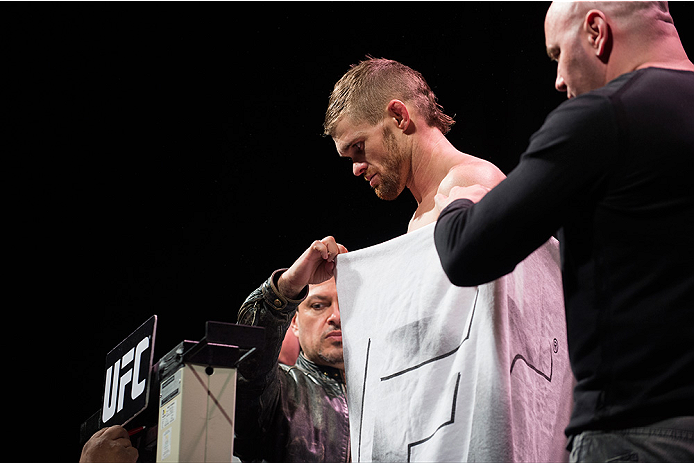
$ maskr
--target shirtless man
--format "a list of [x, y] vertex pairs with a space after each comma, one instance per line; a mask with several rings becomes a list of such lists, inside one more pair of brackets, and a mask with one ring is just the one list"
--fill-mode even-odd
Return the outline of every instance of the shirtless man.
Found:
[[354, 176], [364, 176], [381, 200], [394, 200], [407, 187], [419, 204], [408, 226], [408, 233], [436, 221], [439, 211], [433, 198], [438, 194], [448, 195], [452, 187], [478, 184], [491, 189], [506, 177], [494, 164], [457, 150], [445, 136], [453, 122], [436, 102], [436, 97], [419, 73], [398, 62], [384, 59], [370, 59], [354, 66], [338, 81], [331, 95], [324, 125], [324, 134], [333, 138], [340, 156], [352, 159]]
[[[339, 156], [351, 159], [355, 176], [364, 176], [381, 200], [394, 200], [408, 187], [418, 205], [409, 223], [408, 233], [436, 222], [440, 211], [435, 199], [446, 196], [457, 187], [475, 184], [491, 189], [504, 180], [506, 176], [491, 163], [462, 152], [455, 148], [445, 136], [453, 122], [436, 102], [436, 97], [420, 73], [398, 62], [384, 59], [369, 59], [354, 66], [337, 82], [331, 95], [324, 125], [324, 134], [333, 137]], [[460, 460], [475, 459], [502, 461], [527, 460], [560, 460], [567, 457], [563, 444], [558, 438], [562, 430], [552, 430], [536, 440], [537, 445], [530, 447], [514, 446], [512, 433], [494, 433], [490, 427], [483, 435], [490, 436], [488, 441], [482, 439], [461, 450], [469, 453], [459, 455]], [[553, 405], [542, 418], [513, 422], [517, 429], [548, 428], [542, 420], [554, 415], [558, 424], [569, 420], [571, 382], [556, 381], [550, 393]], [[504, 328], [479, 334], [487, 339], [490, 335], [502, 345], [515, 336], [540, 341], [538, 328], [531, 317], [518, 316], [513, 328]], [[560, 270], [555, 259], [548, 256], [556, 255], [558, 248], [556, 240], [546, 240], [542, 253], [532, 256], [530, 267], [541, 268], [548, 281], [558, 281]], [[550, 308], [554, 333], [562, 333], [564, 311], [558, 284], [546, 292], [547, 299], [557, 303]], [[498, 301], [506, 301], [511, 294], [509, 280], [500, 279], [483, 288], [483, 292], [493, 291]], [[553, 367], [565, 378], [570, 378], [567, 358]], [[491, 309], [500, 317], [507, 318], [509, 306], [500, 302]], [[469, 419], [486, 414], [486, 409], [469, 412]], [[527, 288], [543, 285], [542, 279], [527, 282]], [[442, 441], [441, 447], [451, 447], [454, 443]], [[503, 410], [510, 418], [513, 414], [511, 410]], [[472, 391], [464, 390], [460, 393], [469, 396]], [[511, 360], [500, 356], [499, 363]], [[517, 413], [517, 418], [527, 414]]]

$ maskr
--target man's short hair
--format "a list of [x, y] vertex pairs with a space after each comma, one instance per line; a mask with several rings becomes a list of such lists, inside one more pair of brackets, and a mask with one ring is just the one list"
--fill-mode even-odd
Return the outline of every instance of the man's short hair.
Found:
[[424, 116], [428, 125], [439, 129], [443, 134], [447, 133], [454, 122], [453, 118], [443, 113], [443, 109], [437, 102], [436, 96], [420, 73], [396, 61], [369, 57], [368, 59], [352, 66], [348, 72], [336, 83], [330, 97], [324, 123], [324, 135], [333, 137], [336, 126], [341, 118], [347, 115], [356, 122], [367, 122], [374, 126], [386, 116], [386, 107], [390, 100], [397, 99], [409, 104], [413, 104], [420, 114]]

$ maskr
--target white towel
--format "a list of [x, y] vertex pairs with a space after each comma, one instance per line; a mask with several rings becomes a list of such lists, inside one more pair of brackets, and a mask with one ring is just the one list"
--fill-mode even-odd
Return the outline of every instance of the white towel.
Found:
[[565, 430], [571, 410], [573, 377], [569, 365], [557, 240], [552, 239], [519, 264], [512, 274], [478, 287], [460, 288], [452, 285], [442, 270], [433, 239], [434, 223], [414, 232], [368, 248], [340, 255], [337, 260], [337, 285], [342, 324], [353, 460], [358, 461], [567, 461]]

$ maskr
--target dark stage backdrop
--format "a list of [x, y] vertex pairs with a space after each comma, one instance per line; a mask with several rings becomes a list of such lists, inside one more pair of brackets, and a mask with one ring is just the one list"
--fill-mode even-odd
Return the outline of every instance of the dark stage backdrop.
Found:
[[[556, 65], [545, 55], [543, 25], [548, 2], [382, 3], [281, 3], [153, 3], [3, 4], [4, 20], [13, 26], [3, 45], [13, 59], [3, 72], [10, 78], [5, 90], [12, 97], [16, 159], [23, 164], [15, 194], [18, 230], [27, 230], [27, 257], [18, 267], [31, 278], [31, 288], [17, 311], [40, 314], [44, 308], [52, 312], [45, 320], [35, 317], [48, 331], [49, 346], [68, 346], [75, 354], [54, 359], [70, 387], [66, 399], [65, 433], [76, 448], [79, 424], [100, 407], [105, 354], [152, 314], [159, 315], [155, 360], [181, 340], [202, 338], [206, 319], [233, 322], [243, 299], [277, 268], [289, 266], [312, 241], [330, 234], [352, 251], [402, 235], [417, 204], [407, 191], [397, 201], [381, 202], [362, 179], [353, 177], [349, 160], [339, 159], [332, 141], [320, 135], [329, 92], [348, 67], [370, 55], [398, 60], [421, 72], [456, 123], [448, 137], [458, 149], [496, 163], [506, 174], [514, 168], [532, 133], [540, 127], [546, 115], [566, 98], [554, 89]], [[678, 1], [670, 6], [686, 48], [693, 53], [692, 7]]]

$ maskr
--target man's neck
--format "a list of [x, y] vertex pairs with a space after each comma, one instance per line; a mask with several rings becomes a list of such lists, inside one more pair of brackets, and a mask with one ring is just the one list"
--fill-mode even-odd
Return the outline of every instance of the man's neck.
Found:
[[417, 201], [418, 206], [413, 215], [408, 226], [408, 233], [436, 221], [439, 213], [435, 207], [435, 197], [437, 193], [448, 195], [452, 187], [479, 184], [492, 188], [498, 184], [505, 176], [497, 167], [487, 161], [475, 157], [457, 150], [439, 130], [431, 129], [435, 132], [425, 133], [412, 143], [411, 170], [406, 184]]
[[673, 26], [665, 25], [665, 30], [667, 33], [665, 37], [653, 43], [648, 44], [642, 48], [640, 52], [635, 54], [624, 53], [623, 56], [627, 56], [627, 60], [621, 63], [617, 62], [612, 70], [608, 70], [607, 82], [623, 74], [637, 70], [652, 67], [667, 69], [678, 70], [694, 71], [694, 64], [689, 60], [680, 40], [679, 36]]
[[315, 362], [306, 357], [304, 352], [302, 351], [297, 359], [297, 364], [301, 364], [304, 368], [308, 366], [319, 371], [324, 375], [335, 380], [345, 382], [344, 364], [340, 363], [336, 365], [327, 365]]
[[418, 140], [413, 141], [410, 176], [406, 185], [419, 205], [433, 201], [441, 182], [453, 166], [460, 163], [466, 155], [457, 150], [438, 129], [427, 127], [426, 132]]

